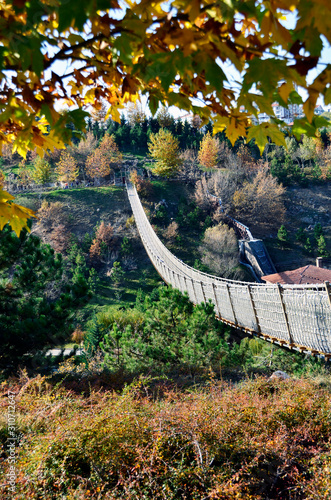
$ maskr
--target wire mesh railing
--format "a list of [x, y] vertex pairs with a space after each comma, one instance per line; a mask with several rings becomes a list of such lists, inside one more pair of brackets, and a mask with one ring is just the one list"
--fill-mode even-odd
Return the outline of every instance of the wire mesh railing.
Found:
[[127, 192], [140, 236], [149, 257], [157, 271], [165, 282], [184, 293], [188, 294], [189, 299], [196, 304], [210, 300], [214, 305], [215, 313], [220, 320], [242, 330], [262, 337], [267, 340], [315, 354], [323, 354], [327, 359], [331, 357], [331, 293], [328, 283], [317, 285], [297, 285], [261, 284], [236, 281], [210, 275], [197, 270], [187, 265], [170, 252], [157, 236], [147, 218], [134, 185], [127, 183]]

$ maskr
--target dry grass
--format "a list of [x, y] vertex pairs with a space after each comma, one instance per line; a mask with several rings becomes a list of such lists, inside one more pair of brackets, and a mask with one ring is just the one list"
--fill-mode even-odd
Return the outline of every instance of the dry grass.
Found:
[[[17, 432], [21, 434], [17, 463], [17, 489], [15, 499], [165, 499], [255, 499], [329, 499], [331, 494], [331, 401], [329, 392], [309, 379], [270, 382], [262, 377], [234, 386], [211, 381], [208, 387], [202, 390], [182, 392], [160, 385], [157, 397], [151, 397], [147, 381], [142, 380], [125, 389], [121, 394], [108, 391], [91, 392], [89, 397], [79, 396], [67, 389], [51, 386], [44, 377], [28, 378], [24, 373], [20, 380], [2, 383], [2, 392], [5, 397], [9, 388], [16, 393], [17, 417]], [[3, 445], [2, 472], [6, 473], [7, 438], [6, 407], [8, 398], [2, 397], [1, 441]], [[6, 476], [0, 482], [2, 491], [1, 498], [6, 498]]]

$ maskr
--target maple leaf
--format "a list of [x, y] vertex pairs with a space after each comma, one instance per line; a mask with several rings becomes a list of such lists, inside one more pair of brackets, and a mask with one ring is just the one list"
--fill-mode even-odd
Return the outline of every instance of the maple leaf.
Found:
[[30, 230], [28, 226], [27, 221], [33, 217], [37, 218], [35, 214], [32, 210], [17, 204], [13, 203], [14, 197], [8, 193], [0, 186], [0, 230], [2, 230], [5, 225], [9, 224], [15, 232], [18, 237], [22, 229], [26, 228], [29, 232]]
[[287, 148], [285, 140], [284, 135], [279, 129], [276, 124], [271, 123], [267, 122], [260, 125], [253, 126], [249, 129], [247, 137], [248, 141], [255, 139], [255, 141], [260, 150], [261, 154], [264, 150], [265, 146], [270, 140], [277, 145], [281, 145]]

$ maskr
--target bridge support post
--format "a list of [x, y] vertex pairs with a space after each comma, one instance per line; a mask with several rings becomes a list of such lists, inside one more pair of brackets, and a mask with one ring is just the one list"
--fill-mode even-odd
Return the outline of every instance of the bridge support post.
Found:
[[229, 299], [230, 305], [234, 320], [234, 323], [237, 324], [237, 320], [235, 312], [233, 305], [232, 300], [228, 283], [226, 283], [226, 287], [227, 293]]
[[286, 309], [283, 298], [283, 294], [281, 286], [278, 282], [277, 285], [281, 306], [283, 313], [285, 321], [286, 328], [288, 333], [289, 337], [290, 344], [294, 344], [294, 341], [291, 332], [290, 328], [287, 314]]
[[205, 303], [206, 303], [206, 299], [204, 290], [203, 286], [203, 282], [202, 281], [200, 282], [202, 293], [202, 295]]
[[221, 318], [221, 315], [218, 301], [216, 293], [215, 286], [214, 282], [212, 282], [212, 284], [213, 291], [215, 302], [216, 308], [216, 312], [219, 318]]
[[187, 284], [186, 276], [183, 276], [183, 278], [185, 285], [186, 291], [189, 297], [190, 297], [189, 290]]
[[195, 299], [195, 303], [198, 304], [197, 296], [194, 284], [194, 282], [193, 278], [191, 278], [193, 291], [194, 293]]
[[172, 286], [177, 288], [175, 276], [175, 272], [172, 270], [173, 279], [173, 283]]
[[329, 282], [327, 281], [324, 282], [324, 283], [328, 298], [330, 306], [331, 308], [331, 286]]
[[248, 295], [249, 293], [250, 300], [252, 307], [252, 308], [254, 315], [257, 327], [258, 333], [261, 333], [261, 329], [258, 318], [256, 310], [255, 305], [252, 294], [251, 290], [251, 286], [249, 285], [247, 285]]

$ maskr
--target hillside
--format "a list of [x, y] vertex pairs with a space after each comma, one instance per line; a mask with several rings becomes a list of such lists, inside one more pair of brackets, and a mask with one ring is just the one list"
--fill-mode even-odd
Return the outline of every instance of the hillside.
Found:
[[[28, 194], [16, 196], [18, 202], [28, 207], [36, 209], [40, 207], [42, 198], [50, 202], [59, 202], [63, 204], [63, 213], [68, 229], [78, 240], [82, 240], [86, 232], [92, 235], [94, 227], [102, 220], [113, 225], [116, 232], [120, 237], [126, 236], [134, 239], [134, 244], [137, 251], [136, 259], [138, 268], [145, 268], [149, 273], [151, 266], [134, 227], [126, 228], [125, 223], [132, 213], [124, 188], [115, 186], [54, 191], [46, 194]], [[282, 249], [277, 241], [277, 231], [272, 233], [264, 230], [257, 224], [250, 224], [251, 231], [255, 237], [263, 239], [278, 271], [300, 267], [309, 264], [315, 264], [317, 253], [309, 254], [304, 251], [302, 244], [295, 241], [296, 232], [300, 228], [304, 228], [306, 236], [314, 240], [314, 226], [321, 223], [328, 248], [331, 249], [331, 184], [322, 184], [303, 188], [295, 186], [287, 188], [285, 197], [286, 213], [286, 219], [284, 223], [289, 233], [289, 243]], [[178, 214], [178, 206], [183, 199], [193, 200], [194, 187], [190, 185], [184, 185], [180, 182], [154, 181], [154, 189], [145, 206], [149, 213], [153, 212], [153, 208], [163, 199], [166, 203], [168, 215], [166, 222], [169, 223]], [[184, 238], [185, 244], [178, 244], [174, 249], [182, 260], [192, 265], [197, 257], [196, 249], [198, 245], [197, 236], [194, 225], [193, 228], [181, 230], [180, 236]], [[33, 229], [47, 241], [47, 232]], [[162, 239], [162, 230], [159, 235]], [[244, 217], [242, 223], [246, 222]]]

